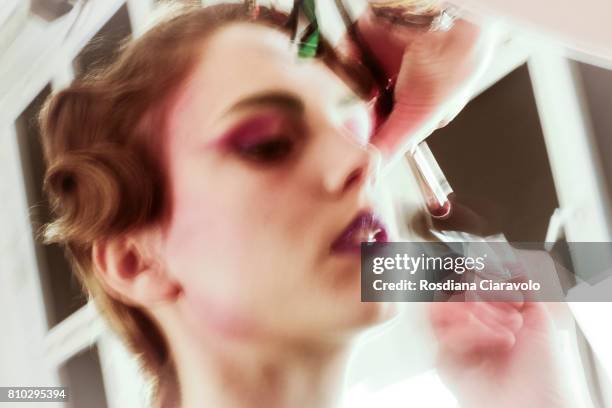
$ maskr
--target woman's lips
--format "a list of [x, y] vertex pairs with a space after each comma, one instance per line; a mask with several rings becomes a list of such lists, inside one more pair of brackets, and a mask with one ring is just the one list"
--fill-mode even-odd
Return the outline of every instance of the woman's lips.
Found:
[[387, 232], [383, 223], [370, 211], [363, 211], [358, 214], [340, 234], [332, 244], [331, 249], [331, 253], [360, 253], [361, 247], [361, 242], [387, 242], [388, 238]]

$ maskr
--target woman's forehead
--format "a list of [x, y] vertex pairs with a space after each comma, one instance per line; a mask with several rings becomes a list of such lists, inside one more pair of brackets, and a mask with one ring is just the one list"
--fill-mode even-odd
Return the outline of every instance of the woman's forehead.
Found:
[[326, 100], [337, 99], [338, 95], [350, 92], [348, 87], [321, 61], [299, 59], [296, 47], [285, 33], [267, 26], [245, 23], [236, 23], [220, 30], [206, 41], [201, 57], [192, 74], [179, 94], [171, 116], [171, 122], [185, 123], [186, 117], [197, 115], [199, 123], [203, 127], [208, 119], [213, 120], [244, 97], [272, 90], [288, 92], [300, 96], [305, 102], [322, 103]]
[[217, 53], [227, 49], [257, 54], [263, 51], [274, 53], [277, 58], [286, 58], [293, 57], [298, 54], [296, 47], [292, 42], [288, 34], [278, 29], [261, 24], [242, 22], [235, 22], [227, 25], [221, 28], [213, 34], [207, 42], [207, 50]]
[[207, 41], [199, 65], [195, 71], [202, 81], [213, 82], [217, 85], [222, 85], [228, 97], [234, 97], [232, 91], [251, 91], [258, 87], [279, 86], [293, 86], [299, 87], [308, 82], [328, 87], [344, 88], [344, 84], [327, 67], [322, 61], [298, 58], [298, 47], [292, 42], [287, 34], [276, 29], [257, 24], [243, 23], [236, 23], [223, 28]]

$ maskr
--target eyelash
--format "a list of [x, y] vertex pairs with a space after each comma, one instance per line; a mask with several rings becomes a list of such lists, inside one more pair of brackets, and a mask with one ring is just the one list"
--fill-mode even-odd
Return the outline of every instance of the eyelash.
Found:
[[302, 126], [297, 119], [274, 115], [264, 115], [247, 120], [237, 127], [227, 139], [230, 151], [241, 159], [253, 163], [261, 165], [268, 165], [281, 164], [293, 154], [302, 132]]
[[295, 146], [295, 138], [284, 135], [277, 135], [279, 136], [267, 137], [262, 140], [262, 141], [242, 146], [237, 145], [235, 148], [236, 152], [243, 158], [247, 160], [263, 164], [274, 164], [282, 162], [289, 157], [294, 150]]

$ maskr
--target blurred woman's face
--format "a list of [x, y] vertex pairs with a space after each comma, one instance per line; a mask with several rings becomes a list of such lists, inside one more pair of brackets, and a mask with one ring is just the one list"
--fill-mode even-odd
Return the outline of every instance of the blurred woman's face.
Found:
[[212, 330], [227, 336], [264, 339], [281, 336], [290, 339], [341, 335], [378, 321], [389, 313], [382, 304], [360, 303], [360, 240], [387, 240], [383, 222], [377, 223], [375, 183], [376, 156], [368, 142], [371, 131], [370, 113], [365, 103], [354, 96], [349, 87], [320, 61], [299, 59], [287, 36], [267, 27], [238, 22], [220, 30], [207, 41], [200, 62], [178, 95], [170, 112], [166, 155], [172, 196], [172, 215], [165, 233], [163, 260], [168, 272], [182, 286], [181, 313], [194, 330]]

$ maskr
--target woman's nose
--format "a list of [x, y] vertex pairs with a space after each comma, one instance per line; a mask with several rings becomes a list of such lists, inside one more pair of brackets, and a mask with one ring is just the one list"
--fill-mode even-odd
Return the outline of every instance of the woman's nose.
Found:
[[328, 136], [333, 139], [333, 143], [331, 140], [325, 145], [326, 150], [321, 158], [325, 160], [324, 167], [322, 174], [322, 181], [325, 192], [332, 195], [341, 195], [353, 190], [375, 182], [380, 164], [380, 153], [376, 147], [370, 144], [364, 145], [344, 135]]

